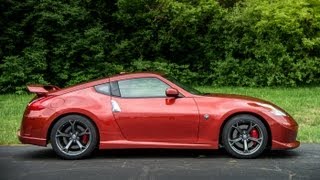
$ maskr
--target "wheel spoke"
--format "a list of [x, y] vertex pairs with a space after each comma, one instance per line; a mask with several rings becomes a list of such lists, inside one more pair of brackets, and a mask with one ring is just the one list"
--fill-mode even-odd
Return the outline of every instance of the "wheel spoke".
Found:
[[252, 122], [250, 122], [250, 125], [247, 131], [248, 133], [252, 131], [251, 130], [257, 126], [257, 124], [255, 124]]
[[76, 132], [75, 127], [76, 120], [70, 120], [69, 123], [71, 124], [72, 132], [73, 133], [75, 133]]
[[262, 138], [256, 138], [250, 137], [249, 140], [253, 141], [259, 144], [261, 144]]
[[82, 132], [78, 134], [78, 136], [82, 136], [86, 134], [90, 134], [89, 128], [86, 129]]
[[233, 139], [229, 139], [229, 143], [231, 143], [231, 145], [232, 145], [240, 141], [241, 141], [242, 138], [240, 136], [239, 138]]
[[[231, 127], [235, 128], [239, 133], [242, 133], [242, 131], [239, 126], [237, 122], [236, 124]], [[235, 127], [235, 125], [236, 125], [236, 126]]]
[[62, 132], [59, 130], [58, 129], [56, 136], [57, 137], [70, 137], [70, 135]]
[[249, 152], [248, 147], [248, 145], [247, 140], [244, 140], [244, 153], [248, 153]]
[[85, 145], [84, 147], [79, 140], [76, 140], [77, 145], [79, 146], [80, 150], [84, 149]]
[[65, 151], [68, 151], [73, 141], [74, 140], [70, 140], [66, 146], [64, 148]]

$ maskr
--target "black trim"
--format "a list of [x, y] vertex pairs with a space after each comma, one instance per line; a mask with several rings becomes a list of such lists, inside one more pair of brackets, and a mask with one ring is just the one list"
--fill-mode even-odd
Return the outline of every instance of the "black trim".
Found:
[[110, 83], [110, 87], [111, 95], [117, 97], [121, 97], [121, 93], [119, 88], [118, 81], [113, 81]]

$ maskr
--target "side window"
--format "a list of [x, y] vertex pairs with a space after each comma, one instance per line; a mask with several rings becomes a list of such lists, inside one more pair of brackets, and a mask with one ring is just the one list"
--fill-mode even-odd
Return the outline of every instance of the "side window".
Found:
[[110, 91], [110, 84], [108, 83], [104, 83], [106, 84], [101, 84], [94, 87], [96, 91], [103, 94], [110, 95], [111, 94]]
[[124, 80], [118, 81], [118, 85], [120, 90], [121, 97], [165, 97], [165, 90], [170, 86], [156, 78], [136, 78], [138, 79], [134, 79]]

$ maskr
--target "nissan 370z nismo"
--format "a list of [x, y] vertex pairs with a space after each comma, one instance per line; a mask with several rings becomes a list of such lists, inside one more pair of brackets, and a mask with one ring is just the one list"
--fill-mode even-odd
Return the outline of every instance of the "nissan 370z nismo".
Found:
[[300, 143], [296, 139], [298, 126], [294, 119], [281, 108], [267, 101], [247, 96], [220, 94], [202, 94], [196, 90], [182, 84], [171, 78], [152, 73], [134, 73], [117, 75], [62, 89], [55, 86], [29, 85], [27, 90], [38, 95], [26, 107], [18, 136], [22, 143], [46, 146], [49, 142], [57, 155], [65, 159], [78, 159], [87, 157], [96, 149], [154, 148], [191, 149], [213, 149], [224, 148], [231, 155], [237, 158], [254, 158], [260, 155], [266, 149], [290, 149], [298, 147]]

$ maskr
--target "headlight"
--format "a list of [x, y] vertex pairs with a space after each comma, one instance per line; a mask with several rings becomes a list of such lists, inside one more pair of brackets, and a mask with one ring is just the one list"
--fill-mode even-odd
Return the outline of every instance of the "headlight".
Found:
[[255, 103], [258, 105], [262, 107], [264, 107], [270, 110], [270, 112], [277, 116], [287, 116], [286, 113], [280, 110], [269, 104], [259, 103]]

